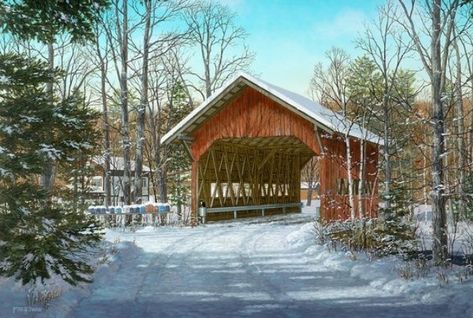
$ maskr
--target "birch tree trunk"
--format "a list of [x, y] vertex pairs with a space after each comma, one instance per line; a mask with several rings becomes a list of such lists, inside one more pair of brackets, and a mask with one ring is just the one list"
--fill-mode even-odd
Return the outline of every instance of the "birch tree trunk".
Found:
[[467, 157], [467, 153], [465, 141], [466, 135], [465, 136], [464, 117], [464, 111], [462, 87], [462, 77], [461, 60], [460, 51], [458, 46], [457, 39], [453, 41], [456, 58], [456, 70], [455, 93], [455, 117], [457, 156], [458, 154], [458, 189], [459, 193], [458, 210], [460, 216], [465, 216], [464, 199], [464, 193], [463, 189], [465, 176]]
[[353, 221], [356, 217], [355, 208], [354, 195], [354, 191], [352, 171], [352, 161], [351, 148], [350, 139], [349, 135], [345, 135], [346, 155], [346, 160], [348, 179], [348, 183], [349, 187], [348, 188], [350, 211], [350, 216]]
[[[362, 219], [366, 216], [365, 203], [365, 178], [366, 156], [366, 143], [364, 139], [360, 139], [360, 159], [359, 180], [358, 189], [359, 201], [358, 199], [359, 207], [359, 215]], [[364, 126], [363, 129], [365, 129]]]
[[391, 213], [391, 183], [392, 179], [391, 177], [390, 144], [390, 137], [389, 133], [390, 125], [390, 117], [388, 96], [386, 96], [387, 92], [387, 84], [385, 80], [385, 88], [383, 100], [384, 126], [383, 136], [384, 146], [383, 145], [384, 167], [384, 187], [383, 200], [385, 205], [384, 210], [386, 215], [382, 216], [386, 219]]

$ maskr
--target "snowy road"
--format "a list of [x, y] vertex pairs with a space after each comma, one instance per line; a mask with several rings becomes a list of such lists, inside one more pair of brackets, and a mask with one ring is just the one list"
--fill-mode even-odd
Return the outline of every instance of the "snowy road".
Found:
[[109, 275], [101, 274], [90, 287], [90, 294], [73, 307], [67, 316], [81, 318], [110, 317], [311, 317], [449, 317], [453, 312], [447, 312], [446, 306], [425, 304], [385, 292], [373, 287], [366, 281], [352, 276], [342, 268], [332, 269], [308, 256], [301, 250], [289, 244], [286, 236], [300, 228], [302, 224], [284, 224], [287, 222], [275, 222], [258, 224], [229, 223], [195, 228], [168, 228], [127, 234], [115, 232], [109, 233], [109, 240], [118, 235], [122, 241], [134, 241], [138, 247], [120, 255], [119, 267]]

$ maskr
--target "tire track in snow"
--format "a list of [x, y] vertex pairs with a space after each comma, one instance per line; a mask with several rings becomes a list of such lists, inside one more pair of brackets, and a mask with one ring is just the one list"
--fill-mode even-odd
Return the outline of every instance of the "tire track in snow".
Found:
[[[154, 257], [150, 263], [151, 266], [156, 266], [159, 272], [154, 282], [158, 288], [160, 283], [166, 275], [173, 277], [179, 277], [180, 273], [179, 270], [183, 264], [188, 262], [196, 252], [196, 248], [202, 245], [202, 244], [210, 239], [217, 237], [227, 231], [227, 229], [202, 228], [174, 242], [163, 250], [163, 254], [159, 254]], [[148, 278], [154, 273], [148, 270], [143, 277], [140, 287], [135, 296], [135, 303], [140, 304], [144, 304], [146, 300], [144, 289], [149, 286], [150, 279]], [[146, 307], [146, 313], [151, 314], [155, 314], [156, 308], [152, 308]], [[177, 258], [178, 262], [177, 263], [175, 258], [177, 254], [185, 255], [185, 257]], [[196, 241], [192, 244], [185, 244], [189, 240]], [[172, 267], [169, 265], [172, 261], [176, 262]]]
[[[250, 281], [257, 282], [258, 287], [262, 287], [263, 291], [270, 295], [270, 296], [275, 303], [286, 303], [293, 304], [295, 300], [288, 295], [278, 286], [273, 283], [268, 279], [264, 277], [263, 271], [260, 266], [253, 264], [251, 255], [255, 255], [256, 247], [261, 238], [267, 236], [270, 231], [275, 229], [273, 227], [265, 225], [263, 231], [260, 227], [254, 231], [242, 241], [239, 251], [239, 256], [241, 261]], [[283, 313], [287, 317], [291, 317], [285, 313]], [[292, 306], [290, 304], [286, 307]]]
[[[159, 251], [144, 264], [138, 264], [138, 262], [143, 261], [143, 255], [139, 255], [145, 251], [134, 252], [118, 263], [115, 273], [111, 281], [107, 284], [106, 289], [113, 283], [113, 278], [119, 277], [123, 272], [137, 267], [137, 265], [141, 265], [143, 268], [149, 266], [156, 266], [159, 271], [159, 279], [172, 269], [167, 266], [174, 255], [178, 253], [185, 253], [193, 249], [201, 244], [212, 236], [218, 235], [225, 230], [223, 229], [217, 232], [197, 229], [192, 229], [186, 235], [176, 240], [171, 241], [170, 243]], [[142, 269], [144, 274], [138, 278], [130, 276], [130, 284], [128, 284], [127, 293], [134, 293], [133, 297], [129, 298], [138, 306], [142, 305], [141, 300], [144, 286], [147, 286], [148, 277], [152, 274], [152, 271]], [[87, 296], [81, 298], [75, 306], [71, 308], [69, 314], [73, 317], [81, 317], [81, 307], [87, 307], [88, 302], [94, 303], [94, 298], [96, 294], [101, 292], [103, 285], [99, 284], [98, 288], [92, 286]], [[159, 237], [156, 232], [145, 233], [147, 234], [138, 235], [134, 240], [138, 249], [142, 250], [139, 241], [148, 240], [147, 236], [154, 238]], [[195, 244], [185, 244], [190, 240], [196, 240]], [[101, 305], [107, 308], [108, 304], [106, 302]], [[160, 258], [164, 260], [162, 263], [159, 263]], [[159, 240], [156, 240], [156, 244], [160, 244]], [[176, 229], [176, 231], [182, 231], [182, 229]]]

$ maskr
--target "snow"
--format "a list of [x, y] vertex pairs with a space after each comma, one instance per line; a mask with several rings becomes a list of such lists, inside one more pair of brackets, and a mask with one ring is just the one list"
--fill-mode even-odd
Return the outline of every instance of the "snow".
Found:
[[56, 149], [51, 145], [45, 144], [40, 144], [41, 150], [40, 148], [37, 152], [46, 154], [46, 155], [49, 159], [54, 160], [59, 159], [62, 154], [62, 152], [60, 150]]
[[20, 115], [21, 121], [27, 123], [37, 123], [41, 122], [41, 118], [40, 120], [39, 118], [34, 116]]
[[[441, 283], [435, 271], [417, 279], [404, 280], [399, 276], [399, 268], [403, 263], [396, 257], [371, 259], [366, 255], [334, 251], [325, 246], [316, 245], [313, 229], [314, 208], [307, 209], [301, 214], [231, 221], [195, 227], [146, 227], [137, 231], [107, 230], [105, 242], [119, 253], [110, 253], [109, 261], [99, 267], [93, 284], [64, 289], [64, 293], [47, 308], [34, 313], [34, 317], [249, 317], [452, 317], [473, 317], [471, 298], [473, 294], [473, 283], [471, 278], [460, 284], [453, 275], [462, 269], [456, 267], [445, 273], [449, 278], [448, 284]], [[24, 297], [18, 285], [3, 279], [0, 283], [0, 317], [11, 317], [13, 308], [24, 308]]]
[[[455, 223], [452, 219], [451, 214], [447, 213], [447, 230], [449, 234], [449, 249], [453, 254], [460, 255], [466, 254], [467, 255], [473, 255], [473, 223], [461, 221]], [[433, 232], [432, 219], [432, 205], [420, 205], [414, 208], [414, 213], [416, 220], [416, 232], [421, 242], [421, 248], [427, 250], [431, 250], [432, 246], [432, 236]]]
[[11, 81], [9, 77], [4, 75], [0, 75], [0, 84], [6, 85], [10, 83], [10, 81]]
[[59, 119], [67, 126], [74, 128], [81, 128], [80, 125], [80, 121], [76, 118], [70, 117], [64, 116], [66, 115], [59, 113], [61, 112], [56, 112], [52, 115], [55, 117]]
[[84, 142], [79, 143], [74, 141], [67, 141], [69, 140], [64, 141], [64, 143], [66, 146], [79, 150], [82, 149], [91, 149], [92, 147], [92, 145], [90, 143]]
[[5, 124], [1, 124], [3, 125], [0, 125], [0, 129], [2, 129], [6, 134], [11, 135], [18, 130], [18, 129], [17, 125], [9, 126], [5, 126]]

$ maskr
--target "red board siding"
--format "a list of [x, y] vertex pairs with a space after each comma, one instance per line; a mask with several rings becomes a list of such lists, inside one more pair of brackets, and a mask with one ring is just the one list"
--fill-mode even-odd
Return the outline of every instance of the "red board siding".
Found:
[[[326, 220], [346, 219], [350, 218], [350, 208], [348, 195], [341, 195], [337, 193], [337, 179], [348, 179], [348, 171], [346, 161], [346, 148], [344, 138], [338, 135], [326, 135], [322, 137], [322, 142], [325, 152], [320, 161], [320, 183], [321, 205], [321, 217]], [[376, 217], [378, 209], [377, 177], [377, 165], [378, 151], [377, 146], [371, 144], [367, 144], [366, 153], [367, 157], [365, 179], [373, 184], [373, 191], [362, 199], [364, 202], [366, 217]], [[351, 140], [350, 146], [352, 155], [352, 163], [351, 174], [354, 180], [359, 178], [360, 158], [360, 142], [357, 140]], [[360, 197], [355, 195], [355, 209], [356, 217], [360, 217], [359, 204]]]
[[[192, 200], [193, 212], [196, 213], [197, 209], [196, 186], [199, 179], [197, 165], [201, 157], [212, 145], [216, 141], [223, 138], [238, 138], [259, 137], [292, 136], [296, 137], [309, 147], [315, 154], [322, 156], [320, 170], [321, 217], [326, 220], [347, 219], [350, 215], [348, 196], [337, 194], [337, 179], [347, 178], [346, 155], [344, 140], [340, 135], [327, 135], [321, 139], [324, 149], [322, 154], [315, 132], [313, 124], [279, 104], [263, 94], [250, 87], [245, 87], [236, 97], [194, 131], [191, 149], [194, 160], [192, 171]], [[374, 184], [373, 193], [364, 200], [366, 211], [366, 216], [373, 217], [377, 216], [378, 205], [377, 190], [376, 191], [378, 147], [368, 143], [367, 150], [368, 161], [366, 169], [366, 178]], [[352, 156], [352, 174], [354, 178], [358, 178], [360, 155], [359, 140], [351, 140]], [[359, 216], [358, 207], [359, 196], [355, 200], [357, 218]]]
[[212, 144], [217, 140], [223, 138], [258, 137], [289, 136], [295, 136], [310, 148], [316, 154], [321, 152], [314, 133], [314, 125], [296, 114], [288, 110], [266, 96], [249, 87], [245, 87], [240, 94], [219, 112], [214, 116], [200, 126], [193, 134], [192, 153], [195, 160], [199, 160], [200, 156], [207, 151]]

